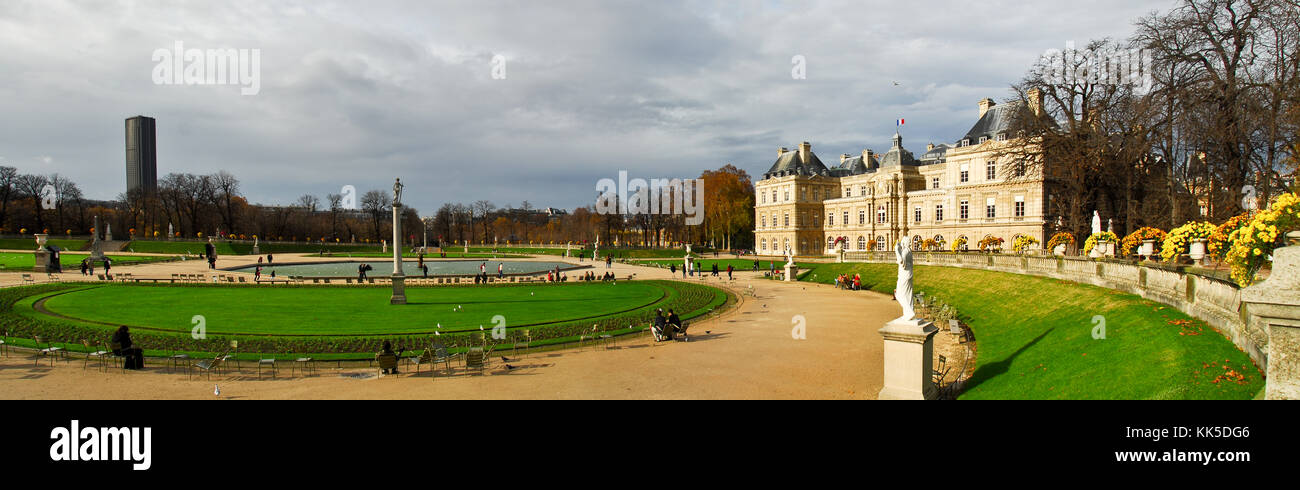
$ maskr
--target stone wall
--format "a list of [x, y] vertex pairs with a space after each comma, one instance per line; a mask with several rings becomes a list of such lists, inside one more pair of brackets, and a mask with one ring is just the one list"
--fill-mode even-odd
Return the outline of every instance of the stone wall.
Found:
[[[1000, 254], [929, 252], [916, 252], [913, 258], [915, 264], [980, 269], [1047, 277], [1094, 285], [1127, 292], [1174, 307], [1211, 325], [1245, 352], [1261, 367], [1268, 364], [1268, 333], [1262, 325], [1243, 311], [1240, 291], [1235, 285], [1210, 278], [1140, 265], [1096, 261], [1084, 258], [1062, 257], [1023, 256]], [[845, 254], [845, 262], [894, 263], [893, 252], [851, 252]]]

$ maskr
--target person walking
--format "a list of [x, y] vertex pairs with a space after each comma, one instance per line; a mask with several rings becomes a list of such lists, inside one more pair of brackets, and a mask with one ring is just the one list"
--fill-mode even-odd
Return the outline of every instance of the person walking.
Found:
[[504, 274], [503, 273], [503, 263], [499, 263], [498, 266], [498, 278], [503, 278]]
[[733, 266], [729, 264], [727, 267], [728, 280], [733, 280], [733, 270], [734, 270]]
[[256, 267], [255, 272], [255, 282], [261, 281], [260, 280], [260, 279], [262, 267], [260, 264]]
[[273, 262], [273, 254], [269, 253], [267, 255], [267, 261], [268, 265], [271, 265]]

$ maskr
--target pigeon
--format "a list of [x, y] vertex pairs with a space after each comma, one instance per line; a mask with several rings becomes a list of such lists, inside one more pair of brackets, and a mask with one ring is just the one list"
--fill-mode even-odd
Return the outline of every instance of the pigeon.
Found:
[[504, 356], [501, 356], [500, 359], [501, 359], [503, 363], [511, 361], [509, 359]]
[[709, 330], [707, 330], [705, 331], [706, 335], [709, 334], [711, 334], [711, 331]]
[[440, 336], [440, 332], [435, 331], [435, 336]]
[[506, 366], [507, 370], [511, 370], [516, 369], [516, 366], [508, 365], [510, 364], [505, 364], [505, 368]]
[[441, 324], [439, 322], [436, 327], [437, 328], [441, 329], [439, 328], [441, 328]]
[[481, 330], [479, 331], [484, 331], [484, 329], [483, 325], [480, 325], [479, 329]]
[[219, 385], [215, 385], [214, 383], [214, 396], [215, 396], [219, 397], [221, 393], [220, 392]]

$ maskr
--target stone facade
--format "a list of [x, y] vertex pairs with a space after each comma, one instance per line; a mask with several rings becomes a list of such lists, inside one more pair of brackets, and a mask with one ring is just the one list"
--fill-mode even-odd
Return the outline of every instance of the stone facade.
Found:
[[1030, 110], [1018, 102], [996, 106], [990, 99], [981, 100], [979, 120], [965, 136], [953, 144], [930, 145], [919, 159], [903, 147], [901, 135], [895, 134], [891, 150], [880, 155], [865, 149], [861, 155], [841, 155], [839, 167], [827, 168], [804, 141], [796, 152], [779, 148], [777, 160], [756, 184], [755, 247], [760, 255], [780, 255], [789, 247], [798, 255], [833, 254], [836, 240], [843, 238], [849, 251], [888, 250], [895, 240], [905, 240], [918, 249], [924, 239], [935, 239], [948, 247], [959, 237], [966, 237], [970, 249], [987, 236], [1004, 238], [1007, 249], [1016, 235], [1028, 235], [1047, 243], [1048, 224], [1045, 214], [1043, 179], [996, 160], [999, 146], [1011, 143], [1007, 134], [1011, 111]]

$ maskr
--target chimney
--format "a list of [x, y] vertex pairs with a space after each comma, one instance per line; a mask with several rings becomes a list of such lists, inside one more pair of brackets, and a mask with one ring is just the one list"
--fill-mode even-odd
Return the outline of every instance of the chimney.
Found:
[[810, 143], [805, 141], [799, 145], [799, 156], [801, 163], [807, 165], [810, 161], [811, 154], [810, 147], [811, 147]]
[[788, 149], [784, 147], [779, 147], [778, 150], [778, 157], [781, 157], [784, 153], [788, 151]]
[[990, 109], [997, 104], [990, 98], [985, 98], [979, 102], [980, 114], [980, 118]]
[[874, 153], [871, 149], [864, 149], [862, 153], [863, 157], [863, 163], [868, 169], [875, 168], [875, 164]]
[[846, 153], [841, 155], [840, 160], [841, 165], [845, 163], [845, 162], [850, 156], [850, 155]]
[[1027, 92], [1027, 97], [1029, 106], [1032, 112], [1036, 116], [1041, 116], [1043, 109], [1043, 95], [1041, 89], [1034, 87]]

